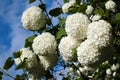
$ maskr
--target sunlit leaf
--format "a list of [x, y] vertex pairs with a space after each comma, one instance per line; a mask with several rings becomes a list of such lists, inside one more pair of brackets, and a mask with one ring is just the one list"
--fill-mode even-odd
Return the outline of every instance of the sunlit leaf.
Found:
[[65, 28], [63, 27], [61, 27], [56, 36], [56, 39], [60, 39], [64, 36], [66, 35]]
[[32, 49], [32, 45], [34, 38], [38, 35], [34, 35], [29, 37], [25, 40], [25, 45], [23, 46], [27, 48], [28, 47], [30, 47], [30, 49]]

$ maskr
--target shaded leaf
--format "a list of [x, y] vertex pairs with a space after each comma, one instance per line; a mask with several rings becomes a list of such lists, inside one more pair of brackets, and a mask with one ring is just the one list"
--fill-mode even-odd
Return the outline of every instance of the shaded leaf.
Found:
[[70, 1], [68, 0], [64, 0], [64, 3], [68, 3]]
[[115, 16], [114, 21], [116, 24], [120, 24], [120, 13], [116, 13]]
[[41, 4], [37, 7], [40, 7], [44, 12], [46, 9], [46, 4]]
[[14, 61], [12, 57], [9, 57], [6, 61], [3, 68], [7, 70], [11, 68], [14, 63]]
[[21, 55], [21, 51], [17, 51], [19, 52], [14, 52], [13, 54], [14, 58], [19, 58]]
[[36, 1], [37, 0], [29, 0], [29, 3], [32, 3]]
[[81, 2], [81, 0], [76, 0], [76, 3], [79, 5]]
[[16, 70], [23, 69], [25, 66], [25, 61], [22, 62], [18, 65], [17, 66], [15, 69]]
[[51, 23], [51, 19], [47, 19], [46, 21], [48, 22], [46, 22], [50, 27]]
[[4, 72], [0, 71], [0, 76], [4, 74], [2, 73]]
[[16, 75], [15, 79], [13, 80], [26, 80], [28, 76], [27, 74], [23, 74], [21, 75]]
[[104, 10], [100, 7], [96, 8], [95, 7], [94, 14], [98, 15], [97, 14], [101, 15], [101, 16], [105, 14]]
[[77, 60], [77, 52], [76, 49], [73, 55], [73, 59], [75, 60], [72, 60], [76, 62]]
[[62, 13], [62, 9], [58, 7], [56, 8], [55, 8], [49, 11], [49, 13], [50, 15], [55, 17], [61, 14]]
[[118, 14], [115, 14], [115, 20], [120, 20], [120, 13], [116, 13]]

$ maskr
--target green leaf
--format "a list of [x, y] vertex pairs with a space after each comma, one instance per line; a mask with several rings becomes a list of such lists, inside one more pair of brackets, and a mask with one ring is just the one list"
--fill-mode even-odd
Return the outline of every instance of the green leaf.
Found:
[[17, 51], [19, 52], [14, 52], [13, 54], [14, 58], [19, 58], [21, 55], [21, 51]]
[[71, 14], [78, 12], [83, 12], [84, 13], [87, 7], [87, 5], [85, 4], [81, 5], [75, 5], [70, 7], [69, 9], [69, 13], [73, 13]]
[[28, 76], [27, 74], [23, 74], [21, 75], [16, 75], [15, 79], [13, 80], [26, 80]]
[[68, 0], [64, 0], [64, 3], [68, 3], [70, 1]]
[[87, 9], [87, 5], [83, 4], [84, 5], [80, 5], [79, 9], [78, 7], [78, 12], [83, 12]]
[[75, 49], [75, 52], [73, 54], [73, 59], [75, 60], [72, 60], [76, 62], [77, 60], [77, 51]]
[[76, 3], [79, 5], [81, 2], [81, 0], [76, 0]]
[[23, 69], [25, 66], [25, 61], [21, 62], [15, 69], [16, 70]]
[[61, 27], [59, 31], [58, 31], [56, 35], [56, 39], [60, 39], [64, 36], [66, 35], [65, 28], [63, 27]]
[[4, 72], [0, 71], [0, 80], [2, 80], [2, 77], [3, 73]]
[[46, 22], [50, 27], [51, 23], [51, 19], [47, 19], [46, 21], [48, 22]]
[[9, 57], [6, 61], [3, 68], [7, 70], [11, 68], [14, 63], [14, 61], [12, 57]]
[[29, 37], [25, 40], [25, 45], [23, 46], [27, 48], [28, 47], [30, 47], [30, 49], [32, 49], [32, 45], [34, 38], [38, 35], [34, 35]]
[[116, 13], [115, 16], [115, 20], [116, 20], [120, 21], [120, 13]]
[[0, 76], [0, 80], [2, 80], [2, 76]]
[[29, 4], [35, 2], [37, 0], [29, 0]]
[[0, 71], [0, 76], [4, 74], [2, 73], [4, 72]]
[[56, 8], [55, 8], [49, 11], [49, 13], [50, 15], [55, 17], [61, 14], [62, 13], [62, 9], [58, 7]]
[[46, 9], [46, 4], [41, 4], [37, 7], [40, 7], [44, 12]]
[[94, 14], [98, 15], [96, 14], [98, 14], [102, 16], [105, 14], [104, 10], [100, 7], [96, 8], [95, 7]]

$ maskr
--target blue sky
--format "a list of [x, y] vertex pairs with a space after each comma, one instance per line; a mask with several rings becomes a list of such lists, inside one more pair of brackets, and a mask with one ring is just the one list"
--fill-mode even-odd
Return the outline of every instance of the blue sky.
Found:
[[[2, 67], [3, 66], [5, 61], [7, 58], [8, 57], [13, 55], [11, 54], [15, 51], [17, 51], [22, 48], [23, 48], [25, 39], [29, 36], [33, 34], [31, 31], [25, 30], [22, 28], [21, 20], [21, 16], [24, 10], [33, 5], [38, 5], [38, 1], [35, 2], [31, 4], [28, 4], [28, 0], [0, 0], [0, 11], [1, 9], [0, 14], [0, 38], [1, 36], [0, 41], [0, 67]], [[55, 0], [42, 0], [45, 1], [43, 2], [48, 4], [47, 8], [50, 9], [57, 6], [56, 2], [53, 1]], [[14, 69], [13, 67], [10, 71], [7, 71], [11, 74], [14, 73]], [[12, 80], [7, 77], [5, 78], [3, 79], [5, 80]], [[57, 0], [60, 2], [63, 0]], [[15, 73], [18, 73], [17, 70]], [[13, 75], [14, 77], [14, 74]]]

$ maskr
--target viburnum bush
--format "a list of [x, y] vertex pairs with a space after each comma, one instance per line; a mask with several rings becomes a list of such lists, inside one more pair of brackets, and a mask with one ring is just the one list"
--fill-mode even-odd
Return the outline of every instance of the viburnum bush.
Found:
[[[31, 31], [37, 32], [37, 34], [33, 33], [33, 35], [29, 37], [25, 40], [25, 43], [24, 48], [20, 49], [18, 52], [14, 52], [12, 57], [9, 57], [6, 61], [4, 66], [4, 70], [9, 70], [15, 62], [16, 66], [15, 70], [23, 69], [24, 73], [20, 75], [16, 75], [16, 77], [12, 77], [9, 75], [7, 75], [15, 80], [37, 80], [41, 79], [48, 80], [56, 80], [61, 76], [62, 80], [119, 80], [120, 78], [120, 4], [119, 6], [120, 2], [119, 0], [63, 0], [64, 4], [62, 6], [55, 0], [58, 3], [59, 7], [57, 7], [49, 11], [46, 10], [47, 5], [40, 0], [40, 2], [39, 6], [33, 6], [25, 10], [23, 13], [21, 20], [22, 23], [24, 28]], [[57, 17], [58, 23], [55, 25], [53, 25], [53, 17]], [[6, 74], [4, 71], [0, 71], [0, 78], [1, 80], [5, 73]], [[36, 0], [29, 0], [30, 4]], [[54, 76], [58, 74], [58, 77]]]

